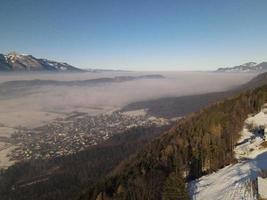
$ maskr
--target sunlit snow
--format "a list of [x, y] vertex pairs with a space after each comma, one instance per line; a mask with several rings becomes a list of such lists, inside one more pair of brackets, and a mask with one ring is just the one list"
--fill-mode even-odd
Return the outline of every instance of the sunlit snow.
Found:
[[[258, 184], [258, 190], [261, 197], [267, 198], [267, 188], [263, 188], [267, 185], [267, 180], [260, 177], [259, 176], [263, 170], [267, 170], [267, 149], [262, 146], [263, 142], [265, 141], [263, 135], [255, 130], [257, 127], [266, 126], [267, 122], [267, 114], [265, 109], [255, 115], [250, 117], [245, 121], [243, 130], [241, 134], [242, 134], [234, 150], [238, 163], [227, 166], [221, 169], [216, 172], [202, 177], [189, 183], [189, 190], [192, 200], [208, 200], [206, 199], [214, 200], [251, 200], [258, 199], [258, 196], [252, 188], [252, 182]], [[251, 125], [249, 130], [248, 125]]]

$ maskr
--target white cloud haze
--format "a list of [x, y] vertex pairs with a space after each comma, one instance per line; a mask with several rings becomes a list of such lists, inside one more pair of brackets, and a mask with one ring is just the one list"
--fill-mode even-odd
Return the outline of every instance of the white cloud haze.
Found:
[[[133, 102], [170, 96], [180, 96], [219, 91], [223, 91], [242, 84], [250, 80], [256, 74], [238, 73], [229, 73], [225, 74], [221, 73], [197, 72], [160, 72], [166, 79], [143, 79], [119, 83], [104, 84], [92, 87], [82, 86], [44, 86], [32, 90], [30, 94], [22, 96], [16, 96], [12, 98], [0, 100], [0, 121], [9, 126], [15, 126], [19, 125], [28, 126], [36, 126], [43, 122], [54, 118], [60, 116], [60, 113], [68, 113], [74, 111], [81, 111], [88, 112], [92, 114], [96, 114], [110, 110], [119, 108]], [[22, 74], [0, 76], [0, 82], [12, 80], [30, 80], [34, 79], [53, 80], [59, 80], [63, 81], [92, 79], [102, 77], [112, 77], [122, 75], [127, 75], [134, 76], [148, 74], [155, 74], [155, 72], [140, 73], [136, 72], [112, 72], [110, 73], [98, 73], [54, 74]]]

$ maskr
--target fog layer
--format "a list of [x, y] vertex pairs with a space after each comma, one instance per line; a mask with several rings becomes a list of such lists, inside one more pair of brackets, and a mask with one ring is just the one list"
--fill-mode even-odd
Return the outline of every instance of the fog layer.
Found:
[[[133, 102], [164, 97], [198, 94], [221, 91], [227, 90], [247, 82], [257, 74], [235, 73], [189, 72], [156, 72], [164, 76], [164, 79], [145, 79], [135, 80], [119, 83], [113, 83], [93, 86], [45, 86], [29, 88], [25, 95], [14, 95], [8, 98], [1, 98], [0, 103], [0, 121], [7, 126], [13, 127], [18, 125], [27, 126], [37, 126], [41, 123], [70, 112], [77, 111], [87, 112], [92, 114], [97, 114], [120, 108], [128, 104]], [[30, 80], [34, 79], [71, 81], [72, 80], [84, 80], [103, 77], [128, 76], [135, 76], [147, 74], [155, 74], [155, 72], [139, 73], [135, 72], [114, 72], [110, 73], [86, 73], [64, 74], [29, 74], [0, 76], [1, 82], [13, 80]]]

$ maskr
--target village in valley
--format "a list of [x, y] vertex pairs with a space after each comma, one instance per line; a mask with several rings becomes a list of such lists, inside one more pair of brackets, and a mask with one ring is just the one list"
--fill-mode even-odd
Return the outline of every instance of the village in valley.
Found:
[[71, 113], [66, 117], [57, 119], [45, 125], [33, 129], [29, 129], [22, 127], [18, 127], [8, 140], [8, 142], [16, 146], [9, 155], [9, 158], [14, 161], [17, 161], [29, 159], [49, 159], [78, 152], [88, 147], [99, 144], [116, 134], [120, 134], [131, 128], [138, 127], [160, 126], [165, 125], [170, 123], [170, 120], [150, 116], [143, 110], [139, 110], [135, 111], [130, 111], [126, 112], [116, 111], [94, 116], [91, 116], [86, 113], [78, 112]]

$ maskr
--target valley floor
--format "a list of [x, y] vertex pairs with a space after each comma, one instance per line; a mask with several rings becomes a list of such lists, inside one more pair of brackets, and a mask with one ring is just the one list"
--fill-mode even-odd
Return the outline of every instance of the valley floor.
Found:
[[267, 190], [263, 188], [265, 183], [266, 185], [267, 180], [259, 177], [260, 174], [267, 170], [267, 147], [264, 135], [256, 127], [266, 126], [267, 122], [267, 112], [264, 110], [255, 115], [248, 118], [245, 122], [241, 137], [234, 150], [238, 163], [227, 166], [221, 169], [216, 172], [202, 177], [189, 183], [189, 190], [192, 200], [205, 200], [209, 199], [216, 200], [251, 200], [258, 199], [258, 196], [255, 192], [257, 187], [261, 198], [267, 198]]

